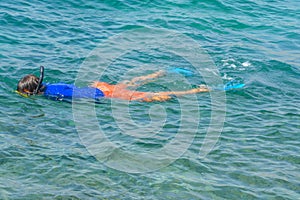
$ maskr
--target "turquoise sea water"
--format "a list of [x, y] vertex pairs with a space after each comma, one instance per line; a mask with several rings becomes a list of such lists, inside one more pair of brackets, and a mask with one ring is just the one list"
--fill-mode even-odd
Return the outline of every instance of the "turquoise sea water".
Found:
[[[278, 1], [236, 0], [223, 1], [219, 0], [194, 1], [188, 0], [140, 1], [134, 0], [74, 1], [76, 0], [30, 1], [17, 0], [12, 2], [1, 2], [0, 7], [0, 85], [0, 199], [293, 199], [300, 199], [300, 97], [299, 93], [300, 77], [300, 43], [299, 2], [295, 0]], [[211, 117], [210, 97], [207, 93], [197, 95], [201, 116], [187, 116], [187, 122], [200, 117], [198, 131], [188, 150], [173, 163], [150, 173], [133, 174], [111, 168], [88, 152], [79, 136], [73, 116], [72, 104], [38, 97], [28, 99], [19, 96], [14, 92], [18, 81], [23, 75], [31, 73], [38, 74], [38, 67], [43, 64], [46, 68], [45, 82], [61, 82], [74, 83], [84, 60], [93, 49], [110, 37], [125, 31], [143, 27], [152, 28], [163, 28], [181, 33], [191, 38], [204, 48], [214, 62], [224, 81], [235, 79], [241, 80], [247, 85], [244, 89], [237, 91], [229, 91], [226, 95], [226, 118], [222, 132], [213, 150], [202, 160], [198, 156]], [[98, 121], [110, 140], [130, 151], [154, 151], [161, 148], [172, 140], [180, 127], [180, 104], [176, 100], [158, 104], [130, 103], [129, 111], [134, 122], [140, 126], [150, 124], [149, 109], [158, 121], [166, 121], [159, 134], [142, 137], [136, 135], [131, 137], [122, 133], [112, 113], [109, 100], [95, 106]], [[180, 60], [154, 54], [147, 56], [136, 53], [130, 53], [110, 68], [111, 74], [103, 78], [114, 81], [122, 71], [130, 66], [146, 63], [149, 71], [160, 65], [184, 65]], [[152, 83], [146, 86], [153, 90], [162, 90], [159, 84]], [[193, 99], [185, 98], [190, 109], [194, 109]], [[117, 151], [107, 159], [118, 159]], [[155, 111], [165, 108], [166, 120], [163, 113]], [[115, 106], [124, 107], [122, 102], [117, 101]], [[128, 130], [136, 128], [128, 125]], [[195, 84], [200, 84], [191, 77]]]

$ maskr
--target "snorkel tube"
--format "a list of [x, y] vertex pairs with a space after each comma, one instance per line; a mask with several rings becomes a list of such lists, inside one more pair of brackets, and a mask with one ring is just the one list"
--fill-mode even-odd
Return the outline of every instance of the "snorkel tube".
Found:
[[36, 95], [39, 91], [42, 86], [43, 79], [44, 77], [44, 66], [40, 66], [40, 74], [38, 82], [37, 88], [34, 90], [33, 95]]

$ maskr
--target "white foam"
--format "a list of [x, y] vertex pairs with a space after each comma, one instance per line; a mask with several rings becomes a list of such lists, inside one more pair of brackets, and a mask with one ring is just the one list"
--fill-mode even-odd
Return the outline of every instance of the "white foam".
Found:
[[243, 61], [242, 66], [247, 67], [248, 67], [252, 64], [248, 61], [244, 62]]

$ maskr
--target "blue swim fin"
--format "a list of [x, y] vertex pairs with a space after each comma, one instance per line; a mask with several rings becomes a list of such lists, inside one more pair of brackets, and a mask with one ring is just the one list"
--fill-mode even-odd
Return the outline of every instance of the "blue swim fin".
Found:
[[226, 91], [236, 89], [240, 89], [244, 87], [246, 85], [243, 83], [236, 83], [233, 81], [231, 81], [229, 82], [224, 85], [224, 91]]
[[169, 67], [167, 70], [167, 72], [175, 73], [184, 75], [185, 76], [191, 76], [195, 74], [191, 71], [186, 69], [173, 67]]
[[234, 79], [233, 81], [231, 81], [227, 83], [224, 85], [218, 85], [210, 87], [211, 90], [226, 91], [237, 89], [240, 89], [244, 87], [245, 85], [244, 83], [240, 83], [235, 81]]

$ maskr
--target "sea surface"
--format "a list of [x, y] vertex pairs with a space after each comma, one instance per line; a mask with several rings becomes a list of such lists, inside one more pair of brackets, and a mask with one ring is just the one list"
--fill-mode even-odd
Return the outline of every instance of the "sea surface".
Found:
[[[296, 0], [201, 0], [94, 0], [90, 1], [60, 0], [16, 0], [0, 2], [0, 199], [190, 199], [300, 199], [300, 19], [300, 3]], [[88, 83], [95, 74], [100, 78], [102, 71], [85, 60], [94, 60], [90, 53], [113, 37], [135, 30], [163, 30], [181, 34], [191, 39], [208, 54], [224, 84], [233, 79], [246, 84], [245, 88], [226, 92], [226, 116], [219, 135], [215, 135], [213, 146], [205, 157], [199, 157], [201, 148], [207, 141], [205, 137], [211, 124], [223, 122], [214, 120], [212, 114], [214, 110], [212, 97], [209, 93], [186, 96], [166, 102], [153, 103], [131, 102], [106, 99], [96, 103], [92, 101], [56, 101], [40, 96], [25, 98], [15, 93], [17, 82], [26, 74], [39, 75], [39, 65], [45, 66], [45, 83], [75, 83], [80, 75]], [[141, 49], [123, 52], [105, 68], [104, 81], [117, 83], [127, 71], [130, 77], [139, 76], [172, 66], [195, 70], [182, 56], [154, 49], [145, 52]], [[187, 78], [189, 82], [184, 84], [174, 74], [170, 74], [137, 89], [147, 91], [165, 91], [171, 88], [180, 90], [193, 88], [205, 82], [199, 74]], [[108, 57], [118, 46], [116, 42], [105, 51]], [[179, 138], [183, 140], [174, 148], [166, 145]], [[139, 45], [146, 41], [140, 39], [144, 35], [149, 36], [150, 31], [139, 34]], [[167, 146], [172, 149], [172, 156], [160, 150]], [[133, 155], [140, 155], [136, 161], [123, 152], [129, 152]], [[186, 50], [187, 54], [197, 57], [197, 53]], [[99, 134], [100, 129], [105, 137], [93, 139]], [[185, 48], [183, 44], [177, 43], [177, 48]], [[87, 74], [83, 75], [79, 73], [83, 68]], [[92, 148], [86, 144], [94, 143]], [[115, 148], [109, 148], [112, 142]], [[169, 156], [176, 159], [168, 160]], [[83, 81], [77, 84], [83, 86]]]

